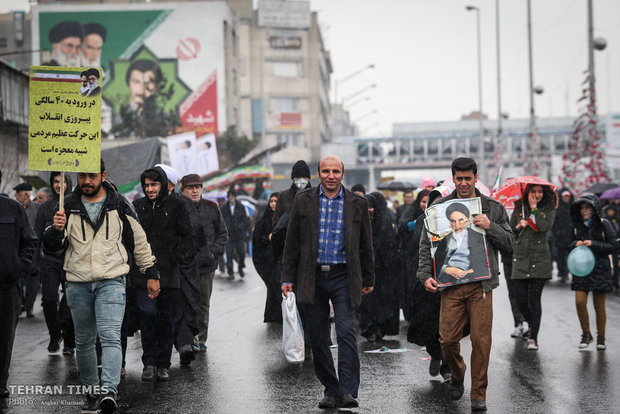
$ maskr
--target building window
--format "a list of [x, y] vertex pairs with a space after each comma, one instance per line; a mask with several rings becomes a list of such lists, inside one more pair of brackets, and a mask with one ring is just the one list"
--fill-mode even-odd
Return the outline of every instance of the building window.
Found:
[[274, 98], [275, 112], [299, 112], [298, 105], [298, 98]]
[[302, 134], [279, 134], [277, 135], [278, 143], [282, 144], [286, 143], [287, 147], [298, 147], [303, 140], [302, 139]]
[[280, 77], [298, 77], [298, 64], [295, 62], [274, 62], [273, 65], [274, 71], [274, 75]]

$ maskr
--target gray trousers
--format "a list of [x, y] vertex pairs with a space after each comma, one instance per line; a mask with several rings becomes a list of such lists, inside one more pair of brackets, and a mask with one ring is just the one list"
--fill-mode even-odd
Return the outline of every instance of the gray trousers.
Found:
[[200, 275], [200, 296], [198, 320], [199, 333], [195, 339], [195, 344], [206, 342], [208, 337], [209, 314], [210, 306], [210, 300], [212, 292], [215, 271], [202, 273]]

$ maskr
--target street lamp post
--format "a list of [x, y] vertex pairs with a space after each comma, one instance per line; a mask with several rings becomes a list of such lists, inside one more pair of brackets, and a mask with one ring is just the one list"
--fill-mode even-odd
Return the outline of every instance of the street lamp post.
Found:
[[376, 109], [365, 113], [365, 114], [360, 116], [354, 120], [352, 120], [352, 123], [355, 124], [371, 115], [375, 114], [378, 112]]
[[496, 0], [496, 48], [497, 70], [497, 92], [498, 108], [497, 135], [495, 145], [495, 168], [497, 168], [499, 174], [501, 171], [503, 162], [502, 157], [502, 120], [501, 97], [501, 78], [500, 61], [501, 63], [500, 54], [500, 25], [499, 0]]
[[370, 89], [374, 88], [378, 85], [376, 84], [371, 84], [343, 98], [343, 104], [344, 106], [345, 102], [365, 92]]
[[539, 139], [536, 124], [534, 98], [535, 94], [541, 95], [544, 90], [542, 86], [534, 86], [533, 73], [533, 69], [531, 21], [531, 0], [527, 0], [527, 14], [528, 42], [529, 79], [530, 109], [529, 145], [530, 149], [529, 154], [527, 154], [528, 159], [525, 164], [527, 167], [527, 173], [535, 176], [539, 174], [540, 170], [540, 165], [538, 161], [539, 155]]
[[335, 104], [338, 104], [338, 86], [343, 83], [358, 75], [367, 70], [370, 69], [374, 68], [376, 66], [373, 64], [369, 64], [352, 73], [339, 80], [336, 80], [334, 86], [334, 100]]
[[352, 102], [348, 104], [347, 103], [347, 108], [350, 110], [351, 107], [355, 105], [364, 101], [366, 101], [370, 100], [370, 98], [369, 96], [366, 96], [359, 98]]
[[[260, 143], [262, 152], [266, 151], [266, 127], [265, 123], [266, 121], [266, 117], [264, 85], [264, 52], [263, 47], [261, 44], [259, 52], [260, 65], [259, 69], [260, 77], [260, 99], [261, 105], [260, 109], [261, 127], [261, 136]], [[263, 165], [268, 168], [271, 164], [270, 154], [267, 154], [263, 161]]]
[[479, 121], [479, 163], [483, 172], [484, 170], [484, 137], [483, 114], [482, 82], [481, 48], [480, 14], [480, 10], [477, 6], [467, 5], [465, 10], [476, 12], [477, 32], [477, 43], [478, 65], [478, 77], [479, 111], [478, 117]]
[[336, 129], [340, 130], [339, 124], [340, 126], [344, 119], [344, 105], [339, 102], [338, 90], [340, 85], [367, 70], [375, 67], [375, 64], [369, 64], [352, 73], [334, 82], [334, 107], [332, 125], [332, 134], [336, 134]]

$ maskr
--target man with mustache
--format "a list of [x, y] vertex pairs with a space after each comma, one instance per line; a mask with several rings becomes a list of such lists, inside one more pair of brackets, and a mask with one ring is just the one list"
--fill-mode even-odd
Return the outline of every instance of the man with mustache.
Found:
[[[82, 408], [82, 413], [113, 413], [117, 407], [116, 399], [122, 364], [121, 333], [126, 297], [126, 277], [130, 269], [129, 256], [133, 259], [142, 274], [151, 300], [159, 295], [159, 275], [150, 246], [134, 211], [126, 200], [106, 180], [105, 164], [101, 159], [99, 173], [78, 172], [78, 188], [65, 199], [65, 210], [56, 211], [52, 225], [46, 229], [42, 240], [45, 250], [63, 254], [66, 274], [66, 292], [67, 302], [72, 314], [75, 330], [77, 367], [84, 387], [85, 404]], [[98, 372], [95, 342], [98, 336], [101, 342], [102, 358], [101, 380]]]

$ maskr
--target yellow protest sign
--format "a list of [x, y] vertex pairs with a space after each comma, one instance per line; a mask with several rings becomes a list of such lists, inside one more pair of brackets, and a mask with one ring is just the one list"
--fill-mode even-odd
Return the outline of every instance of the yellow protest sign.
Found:
[[101, 142], [101, 70], [93, 68], [56, 67], [48, 66], [33, 66], [30, 70], [29, 148], [29, 169], [47, 171], [86, 172], [100, 172]]

